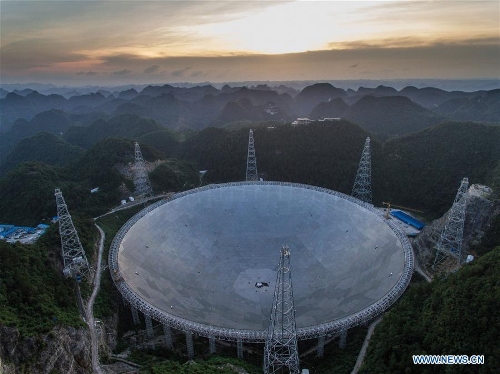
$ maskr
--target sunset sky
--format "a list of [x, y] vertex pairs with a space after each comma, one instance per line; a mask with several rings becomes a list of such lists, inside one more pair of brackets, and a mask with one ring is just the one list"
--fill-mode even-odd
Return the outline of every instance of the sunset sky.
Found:
[[2, 83], [33, 82], [72, 85], [100, 84], [115, 85], [130, 83], [213, 82], [259, 80], [399, 79], [422, 78], [465, 79], [500, 77], [499, 1], [190, 1], [1, 1], [0, 5], [1, 23], [0, 69]]

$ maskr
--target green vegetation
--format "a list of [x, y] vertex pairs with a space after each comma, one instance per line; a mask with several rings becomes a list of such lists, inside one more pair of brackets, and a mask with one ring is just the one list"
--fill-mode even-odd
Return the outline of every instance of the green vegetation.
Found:
[[[96, 222], [99, 226], [104, 231], [105, 235], [104, 251], [102, 256], [103, 262], [107, 261], [110, 246], [113, 238], [126, 221], [145, 207], [142, 205], [137, 205], [128, 209], [118, 211], [98, 219]], [[94, 315], [99, 318], [111, 317], [117, 309], [116, 300], [119, 300], [119, 295], [114, 285], [109, 271], [103, 271], [101, 274], [101, 284], [100, 291], [97, 296], [94, 303]]]
[[255, 365], [243, 360], [219, 355], [212, 355], [194, 360], [189, 361], [184, 357], [166, 349], [155, 349], [157, 350], [137, 351], [133, 351], [129, 358], [131, 360], [138, 363], [143, 366], [140, 372], [146, 374], [234, 374], [236, 370], [232, 369], [236, 367], [246, 370], [249, 374], [262, 374], [262, 369], [261, 364]]
[[60, 177], [57, 169], [41, 163], [36, 163], [35, 162], [22, 164], [2, 178], [0, 180], [0, 204], [1, 220], [5, 223], [10, 223], [21, 225], [35, 226], [43, 220], [52, 217], [56, 215], [56, 210], [54, 194], [54, 189], [59, 187]]
[[[273, 129], [268, 129], [264, 126], [254, 128], [254, 133], [258, 171], [265, 180], [287, 181], [305, 183], [334, 189], [346, 193], [350, 193], [364, 142], [367, 135], [360, 127], [345, 121], [328, 123], [316, 123], [306, 126], [291, 127], [287, 126], [278, 126]], [[238, 181], [245, 180], [248, 136], [248, 128], [231, 131], [218, 128], [207, 128], [189, 139], [181, 145], [178, 157], [195, 161], [201, 170], [208, 169], [205, 179], [207, 183]], [[379, 153], [381, 148], [379, 143], [373, 142], [374, 153]]]
[[[472, 123], [458, 123], [450, 122], [415, 134], [391, 140], [384, 145], [382, 159], [373, 158], [373, 184], [375, 200], [378, 204], [382, 200], [426, 211], [441, 216], [450, 206], [463, 177], [468, 177], [470, 183], [492, 184], [494, 176], [493, 172], [500, 159], [500, 127], [483, 125]], [[497, 170], [496, 179], [499, 174]]]
[[83, 149], [69, 144], [57, 136], [47, 132], [42, 132], [30, 138], [26, 138], [20, 141], [9, 155], [0, 165], [0, 175], [14, 168], [21, 162], [30, 161], [42, 162], [54, 166], [64, 166], [69, 164], [74, 161], [84, 153]]
[[[88, 151], [74, 164], [65, 168], [53, 167], [42, 163], [34, 162], [22, 163], [0, 179], [0, 222], [33, 226], [56, 215], [54, 192], [55, 188], [60, 188], [62, 192], [71, 214], [78, 212], [93, 217], [100, 215], [119, 203], [122, 196], [119, 187], [131, 183], [122, 176], [115, 167], [116, 163], [126, 165], [134, 160], [134, 146], [131, 140], [116, 139], [108, 138], [98, 143]], [[145, 160], [152, 161], [162, 158], [162, 154], [153, 148], [146, 145], [141, 148]], [[89, 189], [99, 187], [98, 193], [92, 194]], [[185, 164], [180, 169], [190, 169]], [[156, 174], [162, 179], [161, 173]]]
[[87, 126], [76, 126], [70, 127], [64, 135], [64, 139], [70, 143], [77, 146], [88, 149], [93, 145], [108, 137], [121, 138], [136, 139], [142, 135], [151, 132], [163, 129], [164, 128], [153, 120], [147, 119], [131, 114], [123, 114], [107, 121], [102, 119], [98, 120]]
[[157, 167], [151, 172], [149, 176], [153, 191], [160, 192], [177, 191], [181, 191], [194, 188], [200, 186], [200, 175], [193, 164], [173, 159], [169, 159]]
[[446, 118], [431, 111], [417, 104], [406, 97], [400, 96], [387, 96], [379, 97], [367, 95], [363, 97], [358, 101], [348, 108], [341, 116], [356, 123], [366, 130], [374, 134], [378, 134], [382, 140], [395, 135], [401, 135], [416, 132], [436, 125], [446, 120]]
[[[479, 259], [465, 266], [458, 272], [450, 275], [445, 279], [438, 279], [429, 284], [421, 284], [410, 288], [400, 301], [385, 315], [383, 320], [377, 327], [371, 341], [361, 372], [373, 374], [426, 373], [492, 373], [500, 368], [500, 316], [498, 312], [500, 308], [500, 246], [496, 248]], [[485, 355], [484, 365], [441, 365], [414, 365], [411, 358], [416, 354], [428, 354]]]
[[[468, 123], [449, 122], [415, 134], [393, 139], [384, 144], [372, 138], [372, 171], [373, 201], [379, 206], [383, 200], [425, 211], [429, 218], [440, 216], [450, 207], [462, 178], [468, 176], [470, 183], [499, 184], [500, 176], [500, 127]], [[343, 120], [327, 123], [315, 123], [305, 126], [278, 126], [273, 129], [258, 127], [254, 129], [255, 145], [259, 175], [266, 180], [291, 181], [321, 186], [350, 194], [354, 180], [365, 138], [370, 135], [356, 125]], [[176, 156], [196, 162], [200, 169], [209, 169], [204, 181], [211, 183], [243, 180], [245, 176], [248, 128], [231, 131], [218, 128], [207, 128], [182, 143]]]
[[138, 140], [140, 142], [148, 145], [156, 149], [164, 154], [164, 157], [169, 158], [176, 150], [179, 145], [179, 140], [178, 142], [179, 135], [168, 129], [164, 129], [156, 131], [149, 132], [139, 137]]
[[55, 224], [48, 231], [35, 245], [8, 244], [0, 240], [0, 325], [13, 326], [17, 327], [22, 336], [30, 336], [48, 332], [56, 325], [74, 326], [78, 327], [84, 325], [79, 315], [77, 304], [74, 281], [62, 277], [59, 238]]

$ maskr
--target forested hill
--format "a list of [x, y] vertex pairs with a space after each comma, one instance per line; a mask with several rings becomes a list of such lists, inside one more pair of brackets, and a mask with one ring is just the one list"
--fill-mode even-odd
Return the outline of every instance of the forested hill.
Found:
[[[265, 126], [254, 128], [254, 135], [258, 170], [259, 176], [266, 180], [287, 181], [311, 184], [350, 193], [365, 139], [368, 134], [358, 126], [346, 121], [315, 123], [308, 126], [291, 127], [286, 125], [269, 128]], [[198, 133], [180, 145], [177, 158], [195, 161], [201, 170], [209, 170], [204, 179], [208, 183], [214, 183], [230, 181], [240, 181], [245, 179], [248, 138], [248, 128], [233, 131], [217, 128], [208, 128]], [[380, 154], [381, 145], [376, 140], [373, 145], [374, 152]]]
[[472, 123], [448, 122], [417, 133], [389, 141], [385, 144], [382, 159], [378, 160], [375, 155], [373, 163], [373, 186], [376, 198], [382, 198], [395, 203], [439, 214], [443, 214], [450, 206], [463, 177], [468, 177], [471, 184], [475, 183], [492, 184], [494, 168], [500, 167], [500, 127]]
[[[372, 182], [375, 204], [379, 206], [383, 200], [423, 210], [431, 216], [441, 215], [449, 208], [462, 178], [468, 176], [471, 183], [491, 183], [493, 170], [500, 163], [500, 127], [468, 123], [449, 122], [415, 134], [394, 139], [384, 144], [372, 138]], [[265, 179], [306, 183], [324, 187], [350, 194], [366, 136], [371, 135], [354, 124], [343, 121], [320, 122], [305, 126], [278, 126], [272, 129], [260, 127], [254, 129], [257, 164], [259, 175]], [[245, 176], [248, 128], [235, 131], [212, 128], [207, 128], [180, 145], [178, 157], [195, 161], [201, 169], [207, 169], [206, 183], [243, 180]]]
[[[0, 222], [32, 226], [56, 215], [54, 188], [60, 188], [71, 211], [94, 217], [118, 205], [121, 199], [128, 197], [134, 190], [133, 182], [121, 175], [115, 165], [119, 164], [126, 165], [134, 160], [134, 145], [132, 140], [107, 138], [96, 144], [71, 165], [64, 167], [56, 167], [38, 162], [22, 163], [0, 178]], [[154, 190], [159, 192], [173, 190], [177, 191], [198, 186], [199, 182], [198, 172], [194, 166], [177, 160], [167, 160], [150, 175]], [[151, 147], [141, 143], [141, 149], [144, 159], [151, 162], [164, 159], [164, 154]], [[89, 189], [99, 187], [98, 193], [92, 194]]]
[[[367, 374], [436, 373], [477, 373], [481, 374], [498, 373], [500, 365], [500, 313], [500, 246], [446, 278], [412, 286], [395, 306], [384, 315], [382, 322], [378, 325], [372, 338], [360, 373]], [[481, 365], [414, 365], [411, 356], [420, 354], [441, 355], [484, 355], [485, 363]]]
[[4, 161], [0, 163], [0, 176], [4, 174], [22, 162], [29, 161], [36, 161], [43, 162], [50, 165], [57, 166], [64, 166], [69, 164], [77, 159], [85, 152], [82, 148], [71, 145], [59, 137], [51, 133], [46, 132], [42, 132], [32, 137], [23, 139], [18, 143]]
[[[449, 122], [421, 132], [382, 143], [372, 137], [372, 183], [374, 203], [379, 206], [383, 200], [425, 211], [430, 218], [440, 216], [449, 208], [462, 178], [467, 176], [471, 183], [491, 184], [494, 178], [493, 169], [500, 170], [500, 127], [468, 123]], [[133, 160], [133, 140], [108, 138], [98, 142], [69, 167], [57, 168], [42, 164], [23, 164], [0, 179], [0, 210], [4, 222], [36, 224], [38, 219], [50, 217], [53, 211], [53, 191], [55, 187], [63, 188], [74, 209], [82, 209], [92, 216], [117, 203], [121, 197], [120, 186], [133, 190], [133, 182], [125, 180], [114, 166], [118, 163], [126, 165]], [[288, 125], [254, 127], [254, 135], [259, 176], [267, 180], [290, 181], [320, 186], [350, 194], [352, 189], [365, 138], [370, 135], [358, 126], [344, 120], [293, 127]], [[205, 184], [245, 180], [248, 128], [232, 130], [217, 128], [207, 128], [179, 143], [172, 131], [162, 129], [149, 132], [140, 137], [146, 142], [160, 148], [161, 152], [147, 144], [141, 143], [143, 155], [148, 162], [166, 158], [164, 154], [195, 163], [196, 167], [177, 161], [170, 161], [151, 176], [155, 190], [164, 191], [198, 185], [197, 170], [209, 170], [204, 179]], [[37, 153], [32, 159], [56, 163], [40, 156], [45, 152], [73, 151], [72, 147], [55, 136], [47, 134], [57, 140], [52, 147], [43, 147], [39, 155], [34, 147], [23, 150]], [[89, 195], [89, 190], [97, 186], [101, 188], [98, 195]]]

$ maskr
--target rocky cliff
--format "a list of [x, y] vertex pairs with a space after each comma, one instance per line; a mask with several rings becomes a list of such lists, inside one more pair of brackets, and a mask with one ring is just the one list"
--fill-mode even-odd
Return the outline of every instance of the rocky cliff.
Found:
[[[474, 245], [479, 243], [492, 223], [494, 219], [500, 212], [500, 201], [491, 199], [491, 189], [485, 186], [473, 184], [469, 189], [467, 193], [467, 201], [463, 238], [462, 253], [475, 255], [469, 248]], [[432, 273], [431, 268], [435, 255], [435, 246], [444, 227], [449, 211], [440, 218], [425, 227], [413, 242], [413, 246], [416, 257], [420, 264], [427, 272]]]
[[0, 326], [0, 374], [21, 374], [30, 373], [50, 374], [54, 373], [75, 374], [85, 374], [92, 373], [90, 353], [90, 336], [88, 330], [84, 328], [77, 329], [70, 327], [56, 327], [47, 334], [36, 337], [22, 337], [15, 327]]

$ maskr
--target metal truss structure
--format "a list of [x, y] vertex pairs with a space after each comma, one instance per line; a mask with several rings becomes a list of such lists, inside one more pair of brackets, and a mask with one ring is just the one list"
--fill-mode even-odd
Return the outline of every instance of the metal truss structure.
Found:
[[363, 201], [372, 204], [371, 172], [371, 164], [370, 141], [370, 137], [367, 137], [365, 143], [356, 176], [352, 192], [352, 196]]
[[283, 246], [280, 252], [280, 259], [275, 287], [269, 328], [264, 351], [264, 374], [282, 373], [284, 369], [291, 374], [300, 374], [297, 341], [297, 336], [291, 272], [290, 263], [290, 252], [288, 246]]
[[458, 269], [463, 262], [462, 249], [463, 232], [465, 219], [465, 213], [467, 202], [467, 192], [469, 184], [468, 178], [463, 178], [452, 206], [448, 214], [445, 225], [436, 245], [436, 254], [432, 268], [435, 269], [445, 258], [450, 256], [456, 260], [456, 268]]
[[134, 178], [135, 192], [137, 196], [145, 198], [154, 196], [151, 186], [148, 175], [142, 155], [139, 144], [138, 142], [135, 142], [135, 153], [134, 174]]
[[56, 200], [59, 225], [59, 233], [60, 233], [63, 262], [64, 267], [63, 272], [65, 276], [77, 277], [86, 275], [91, 270], [81, 243], [66, 204], [64, 198], [60, 189], [55, 189], [55, 196]]
[[[331, 334], [336, 334], [367, 322], [373, 319], [386, 310], [403, 294], [410, 282], [414, 268], [414, 259], [412, 247], [407, 237], [392, 220], [385, 221], [395, 234], [402, 247], [404, 254], [404, 267], [402, 273], [395, 286], [379, 300], [371, 305], [351, 315], [325, 323], [296, 329], [298, 340], [310, 339]], [[267, 337], [267, 330], [254, 330], [227, 328], [209, 325], [187, 320], [169, 313], [150, 304], [140, 297], [123, 281], [112, 276], [116, 287], [122, 295], [131, 305], [160, 323], [168, 325], [178, 330], [194, 333], [203, 337], [227, 341], [264, 342]], [[232, 182], [221, 184], [213, 184], [175, 194], [170, 200], [161, 200], [143, 209], [130, 219], [118, 232], [112, 242], [109, 253], [109, 269], [112, 274], [119, 274], [118, 253], [122, 241], [129, 229], [140, 219], [153, 210], [169, 201], [205, 190], [223, 188], [228, 186], [253, 185], [257, 182]], [[262, 181], [256, 183], [265, 185], [288, 186], [313, 190], [333, 195], [361, 206], [379, 217], [379, 212], [370, 204], [339, 192], [318, 187], [296, 183], [268, 181]]]
[[246, 177], [246, 181], [258, 181], [258, 177], [256, 161], [254, 142], [253, 134], [253, 130], [250, 130], [249, 132], [248, 151], [247, 160]]

